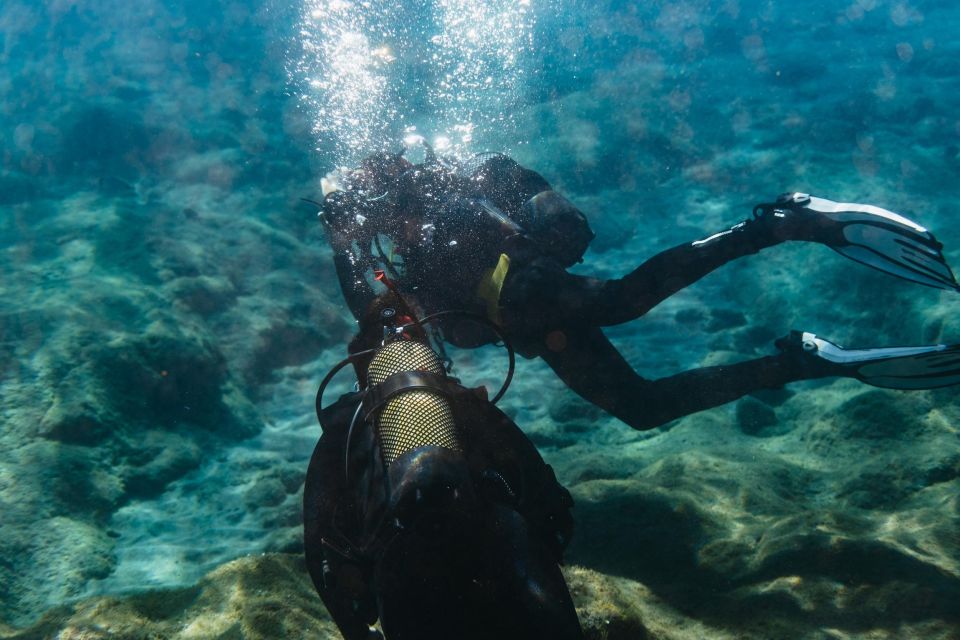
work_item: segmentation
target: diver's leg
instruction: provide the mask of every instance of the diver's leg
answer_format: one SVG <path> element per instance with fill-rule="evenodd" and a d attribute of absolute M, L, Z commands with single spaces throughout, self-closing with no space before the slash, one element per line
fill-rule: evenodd
<path fill-rule="evenodd" d="M 668 297 L 694 283 L 718 268 L 736 259 L 757 253 L 763 249 L 791 240 L 818 241 L 823 233 L 821 221 L 817 217 L 780 216 L 769 212 L 740 223 L 727 230 L 696 241 L 679 245 L 655 255 L 622 279 L 603 282 L 596 298 L 589 303 L 597 309 L 595 325 L 606 326 L 622 323 L 643 315 Z M 612 301 L 605 306 L 598 303 L 602 300 Z"/>
<path fill-rule="evenodd" d="M 592 324 L 607 326 L 627 321 L 642 315 L 671 295 L 695 282 L 726 263 L 787 241 L 803 241 L 823 244 L 861 263 L 908 280 L 939 288 L 960 291 L 953 274 L 942 253 L 942 246 L 929 231 L 898 215 L 869 205 L 838 203 L 801 194 L 785 194 L 774 204 L 757 206 L 753 217 L 727 230 L 697 241 L 680 245 L 658 254 L 619 280 L 586 282 L 580 285 L 586 294 L 584 309 L 593 309 Z"/>
<path fill-rule="evenodd" d="M 647 380 L 638 375 L 597 327 L 551 332 L 541 356 L 568 386 L 581 396 L 636 429 L 642 430 L 654 428 L 677 418 L 730 402 L 754 391 L 767 388 L 778 388 L 788 382 L 836 374 L 825 368 L 806 366 L 801 359 L 781 354 L 728 365 L 700 368 L 656 380 Z"/>
<path fill-rule="evenodd" d="M 960 287 L 942 253 L 942 246 L 928 230 L 894 213 L 868 205 L 834 202 L 801 194 L 785 194 L 775 204 L 756 206 L 753 217 L 727 230 L 697 241 L 680 245 L 658 254 L 621 279 L 606 281 L 586 279 L 582 282 L 564 283 L 573 291 L 579 290 L 583 295 L 581 316 L 593 325 L 608 326 L 631 320 L 644 314 L 671 295 L 695 282 L 726 263 L 787 241 L 803 241 L 823 244 L 856 261 L 907 280 L 938 288 L 960 291 Z"/>
<path fill-rule="evenodd" d="M 868 205 L 837 203 L 800 194 L 787 194 L 773 204 L 756 206 L 754 217 L 704 239 L 680 245 L 659 253 L 622 278 L 606 280 L 569 274 L 557 263 L 544 256 L 519 265 L 508 274 L 501 297 L 505 319 L 512 315 L 514 324 L 520 325 L 539 318 L 547 318 L 559 325 L 589 324 L 599 326 L 612 326 L 640 317 L 665 299 L 727 263 L 786 241 L 805 241 L 823 244 L 856 261 L 908 280 L 939 288 L 960 291 L 960 287 L 942 253 L 942 245 L 924 228 L 896 214 Z"/>
<path fill-rule="evenodd" d="M 505 282 L 501 298 L 505 320 L 512 318 L 515 325 L 524 325 L 539 318 L 560 325 L 582 325 L 611 326 L 638 318 L 670 296 L 732 260 L 749 255 L 789 239 L 776 224 L 762 218 L 742 223 L 728 230 L 698 241 L 683 244 L 659 253 L 622 278 L 607 280 L 567 273 L 560 265 L 546 258 L 536 258 L 511 270 Z"/>
<path fill-rule="evenodd" d="M 712 235 L 704 239 L 679 245 L 655 255 L 624 277 L 606 284 L 601 295 L 607 300 L 620 300 L 620 309 L 610 309 L 608 321 L 596 323 L 602 326 L 617 324 L 643 315 L 668 297 L 694 283 L 718 268 L 736 259 L 757 253 L 762 249 L 778 244 L 787 239 L 764 219 L 743 222 L 726 231 Z"/>

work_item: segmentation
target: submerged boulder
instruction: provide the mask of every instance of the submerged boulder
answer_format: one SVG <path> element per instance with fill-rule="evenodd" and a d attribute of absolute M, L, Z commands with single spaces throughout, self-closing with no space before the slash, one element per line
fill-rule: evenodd
<path fill-rule="evenodd" d="M 18 630 L 0 625 L 0 639 L 23 640 L 40 637 L 79 640 L 97 640 L 121 637 L 128 640 L 187 639 L 275 640 L 279 638 L 340 638 L 339 633 L 310 581 L 302 555 L 267 554 L 242 558 L 225 564 L 206 575 L 195 585 L 179 589 L 161 589 L 125 596 L 92 598 L 50 610 L 31 627 Z M 647 638 L 681 636 L 650 636 L 645 628 L 636 604 L 636 596 L 644 591 L 642 586 L 572 566 L 565 573 L 588 640 L 643 640 Z"/>

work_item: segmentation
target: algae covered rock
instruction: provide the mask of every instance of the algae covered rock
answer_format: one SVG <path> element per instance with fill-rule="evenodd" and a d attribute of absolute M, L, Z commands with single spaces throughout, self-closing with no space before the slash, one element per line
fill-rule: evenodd
<path fill-rule="evenodd" d="M 737 422 L 741 430 L 746 434 L 758 436 L 763 434 L 764 430 L 777 424 L 777 419 L 775 411 L 767 405 L 757 400 L 750 398 L 743 398 L 736 405 L 736 416 Z"/>
<path fill-rule="evenodd" d="M 628 604 L 639 611 L 650 638 L 822 638 L 829 628 L 852 637 L 893 640 L 905 637 L 953 638 L 960 624 L 955 605 L 960 599 L 960 589 L 955 552 L 960 515 L 954 507 L 958 484 L 955 429 L 932 414 L 913 417 L 924 426 L 923 437 L 908 448 L 874 447 L 864 456 L 862 443 L 875 443 L 873 438 L 833 431 L 832 457 L 789 457 L 770 454 L 777 447 L 794 448 L 830 427 L 815 411 L 807 410 L 811 423 L 760 439 L 735 429 L 713 434 L 711 443 L 686 450 L 687 430 L 682 424 L 669 432 L 678 442 L 665 438 L 646 440 L 647 463 L 631 476 L 596 480 L 580 474 L 579 460 L 556 463 L 561 473 L 577 478 L 571 486 L 577 528 L 567 559 L 628 582 L 637 599 Z M 674 627 L 658 629 L 656 620 L 676 614 Z"/>
<path fill-rule="evenodd" d="M 131 640 L 243 639 L 272 640 L 280 638 L 340 638 L 312 585 L 301 557 L 283 555 L 248 556 L 226 564 L 206 575 L 195 585 L 187 588 L 158 590 L 126 596 L 88 599 L 49 611 L 34 625 L 25 629 L 0 633 L 0 637 L 12 640 L 47 637 L 93 640 L 120 638 Z"/>
<path fill-rule="evenodd" d="M 7 511 L 0 546 L 0 555 L 4 560 L 0 594 L 8 612 L 40 612 L 67 600 L 77 598 L 85 593 L 91 581 L 105 577 L 112 571 L 114 560 L 114 541 L 105 529 L 82 513 L 69 516 L 43 514 L 28 522 L 18 511 Z M 11 616 L 10 622 L 22 622 Z"/>
<path fill-rule="evenodd" d="M 205 576 L 195 585 L 179 589 L 163 589 L 124 596 L 87 599 L 48 611 L 35 625 L 19 630 L 0 626 L 0 638 L 11 640 L 46 637 L 96 640 L 119 637 L 129 640 L 153 640 L 159 638 L 174 640 L 203 639 L 269 640 L 302 638 L 335 640 L 341 637 L 312 585 L 302 555 L 266 554 L 246 557 L 225 564 Z M 642 586 L 625 580 L 607 577 L 580 567 L 570 567 L 564 571 L 588 640 L 640 640 L 656 637 L 648 635 L 637 607 L 637 595 L 646 592 Z"/>
<path fill-rule="evenodd" d="M 590 640 L 645 640 L 650 637 L 644 625 L 638 606 L 639 602 L 630 591 L 631 584 L 627 581 L 609 577 L 582 567 L 573 566 L 565 569 L 564 574 L 586 637 Z"/>
<path fill-rule="evenodd" d="M 203 276 L 177 278 L 167 283 L 167 287 L 173 297 L 191 311 L 205 317 L 218 313 L 228 308 L 234 302 L 238 292 L 230 280 L 222 277 Z"/>
<path fill-rule="evenodd" d="M 260 428 L 251 404 L 238 397 L 223 356 L 203 332 L 171 316 L 161 316 L 138 331 L 81 329 L 56 335 L 45 361 L 51 363 L 44 371 L 45 382 L 52 390 L 52 400 L 40 423 L 40 435 L 63 442 L 94 445 L 105 438 L 151 426 L 160 426 L 172 429 L 183 427 L 218 432 L 229 438 L 247 438 Z"/>
<path fill-rule="evenodd" d="M 125 417 L 173 427 L 185 422 L 204 430 L 228 430 L 232 427 L 250 428 L 233 417 L 226 398 L 229 382 L 225 360 L 210 340 L 201 334 L 190 331 L 188 326 L 167 321 L 151 323 L 142 334 L 121 334 L 103 344 L 90 345 L 84 352 L 90 368 L 91 377 L 104 385 L 108 396 Z M 252 430 L 235 434 L 241 438 L 252 434 Z"/>

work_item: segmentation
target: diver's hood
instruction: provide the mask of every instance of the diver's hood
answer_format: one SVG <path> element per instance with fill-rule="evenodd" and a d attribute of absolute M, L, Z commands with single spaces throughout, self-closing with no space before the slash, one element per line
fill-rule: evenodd
<path fill-rule="evenodd" d="M 553 190 L 547 190 L 536 194 L 523 205 L 519 215 L 519 224 L 528 232 L 529 236 L 541 246 L 545 252 L 555 258 L 566 268 L 580 262 L 590 243 L 595 236 L 585 215 L 565 197 Z"/>

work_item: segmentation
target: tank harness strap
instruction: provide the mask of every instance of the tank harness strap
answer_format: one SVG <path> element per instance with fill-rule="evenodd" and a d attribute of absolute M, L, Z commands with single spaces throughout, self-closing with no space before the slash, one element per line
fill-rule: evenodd
<path fill-rule="evenodd" d="M 496 266 L 485 271 L 477 287 L 476 296 L 486 302 L 486 316 L 497 325 L 503 325 L 500 304 L 500 298 L 504 282 L 510 266 L 510 257 L 505 253 L 501 253 Z"/>
<path fill-rule="evenodd" d="M 447 396 L 451 393 L 450 386 L 457 384 L 453 379 L 425 371 L 414 370 L 399 372 L 389 376 L 381 383 L 371 387 L 366 391 L 362 402 L 362 413 L 366 421 L 389 400 L 400 393 L 413 390 L 430 390 Z"/>

